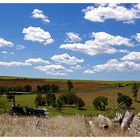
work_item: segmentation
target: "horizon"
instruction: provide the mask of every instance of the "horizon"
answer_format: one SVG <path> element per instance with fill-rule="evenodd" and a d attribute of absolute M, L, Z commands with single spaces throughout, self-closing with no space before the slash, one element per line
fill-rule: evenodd
<path fill-rule="evenodd" d="M 140 74 L 139 76 L 140 69 L 140 33 L 139 29 L 140 23 L 140 4 L 135 3 L 107 4 L 84 3 L 68 4 L 38 4 L 0 4 L 1 21 L 0 26 L 0 76 L 11 75 L 18 77 L 27 77 L 42 78 L 46 77 L 52 79 L 98 80 L 113 81 L 140 81 Z"/>

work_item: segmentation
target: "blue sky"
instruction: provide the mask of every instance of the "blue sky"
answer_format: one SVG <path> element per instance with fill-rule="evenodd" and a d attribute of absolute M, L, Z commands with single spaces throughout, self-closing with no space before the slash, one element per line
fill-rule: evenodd
<path fill-rule="evenodd" d="M 61 78 L 107 80 L 140 80 L 140 29 L 139 31 L 140 23 L 140 4 L 0 4 L 0 75 L 24 76 L 27 77 Z"/>

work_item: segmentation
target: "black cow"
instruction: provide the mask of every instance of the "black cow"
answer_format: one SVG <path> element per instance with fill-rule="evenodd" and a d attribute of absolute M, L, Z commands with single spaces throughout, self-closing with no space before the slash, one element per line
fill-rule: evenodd
<path fill-rule="evenodd" d="M 47 114 L 47 110 L 45 109 L 36 109 L 30 108 L 26 108 L 26 114 L 29 115 L 42 116 L 48 115 Z"/>
<path fill-rule="evenodd" d="M 22 106 L 13 106 L 12 109 L 12 113 L 23 115 L 25 114 L 25 113 Z"/>

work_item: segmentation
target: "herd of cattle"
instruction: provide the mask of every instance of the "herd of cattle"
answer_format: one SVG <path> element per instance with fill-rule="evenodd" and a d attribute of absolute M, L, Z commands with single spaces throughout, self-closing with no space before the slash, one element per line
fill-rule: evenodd
<path fill-rule="evenodd" d="M 12 106 L 12 114 L 21 115 L 28 115 L 41 116 L 46 116 L 48 113 L 47 109 L 37 109 L 26 107 L 25 110 L 25 112 L 23 108 L 24 107 L 17 105 L 19 106 Z"/>

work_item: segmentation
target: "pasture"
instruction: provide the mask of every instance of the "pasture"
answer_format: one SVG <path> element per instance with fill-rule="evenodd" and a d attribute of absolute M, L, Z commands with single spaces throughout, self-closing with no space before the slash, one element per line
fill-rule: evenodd
<path fill-rule="evenodd" d="M 81 80 L 72 80 L 74 87 L 73 92 L 83 99 L 85 103 L 85 107 L 81 110 L 78 110 L 76 107 L 72 106 L 67 106 L 63 108 L 62 108 L 61 112 L 57 111 L 56 108 L 45 106 L 44 107 L 48 109 L 49 113 L 50 116 L 59 115 L 63 115 L 65 116 L 78 114 L 82 114 L 91 116 L 100 114 L 104 114 L 108 116 L 113 116 L 118 109 L 117 106 L 117 93 L 120 92 L 131 97 L 133 99 L 132 94 L 131 87 L 130 83 L 133 83 L 133 81 L 91 81 L 85 80 L 87 81 Z M 26 95 L 16 95 L 16 104 L 19 104 L 23 106 L 23 107 L 26 106 L 35 108 L 35 106 L 34 102 L 36 94 L 38 94 L 36 91 L 36 86 L 38 85 L 51 83 L 56 84 L 60 86 L 60 92 L 56 93 L 55 92 L 56 98 L 62 94 L 66 93 L 68 92 L 66 82 L 68 80 L 64 80 L 58 79 L 60 80 L 50 79 L 37 79 L 17 78 L 2 78 L 1 76 L 0 85 L 14 86 L 17 85 L 21 85 L 30 84 L 33 88 L 33 93 Z M 98 96 L 104 96 L 108 98 L 108 105 L 106 111 L 96 111 L 93 107 L 92 103 L 93 99 Z M 11 108 L 12 102 L 8 101 L 6 97 L 4 95 L 0 97 L 0 111 L 1 113 L 9 111 Z M 140 111 L 140 104 L 139 102 L 135 102 L 133 101 L 132 109 L 135 113 Z M 119 87 L 113 85 L 117 85 L 119 83 L 126 86 Z M 138 95 L 138 100 L 140 100 L 140 89 Z M 45 93 L 41 95 L 45 96 Z M 123 110 L 118 110 L 121 111 Z"/>

